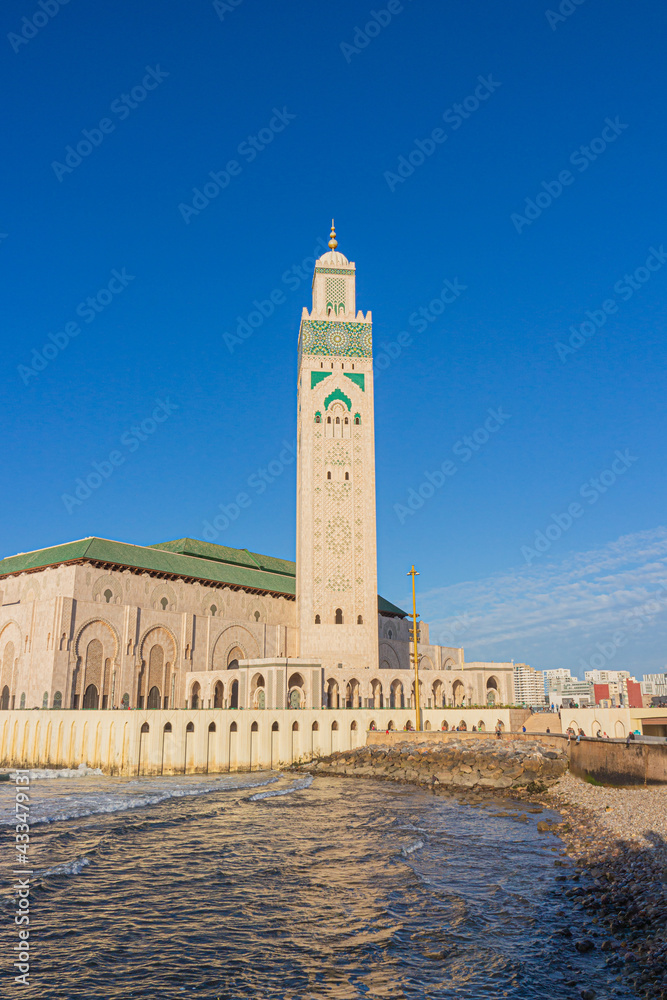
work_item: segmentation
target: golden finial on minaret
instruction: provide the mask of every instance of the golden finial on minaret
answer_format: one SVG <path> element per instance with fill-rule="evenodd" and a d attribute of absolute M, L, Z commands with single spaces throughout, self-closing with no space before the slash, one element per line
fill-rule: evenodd
<path fill-rule="evenodd" d="M 332 225 L 330 234 L 330 238 L 328 244 L 329 247 L 332 251 L 336 249 L 338 244 L 336 238 L 336 236 L 334 224 L 334 220 L 332 218 Z"/>

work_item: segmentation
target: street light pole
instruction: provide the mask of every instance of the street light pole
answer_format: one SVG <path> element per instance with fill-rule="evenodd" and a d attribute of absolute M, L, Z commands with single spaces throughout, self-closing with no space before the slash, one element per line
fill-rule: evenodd
<path fill-rule="evenodd" d="M 413 628 L 412 632 L 413 642 L 413 652 L 415 680 L 414 682 L 415 692 L 416 722 L 416 731 L 421 731 L 420 695 L 419 688 L 418 663 L 418 639 L 417 620 L 418 616 L 416 610 L 415 576 L 420 574 L 415 569 L 413 565 L 408 575 L 412 577 L 413 615 Z"/>

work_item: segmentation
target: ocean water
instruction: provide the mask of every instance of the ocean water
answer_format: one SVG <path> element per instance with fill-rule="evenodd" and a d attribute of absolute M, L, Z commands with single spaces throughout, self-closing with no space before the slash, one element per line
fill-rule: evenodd
<path fill-rule="evenodd" d="M 599 947 L 582 957 L 573 946 L 578 937 L 590 936 L 599 944 L 596 927 L 562 895 L 575 876 L 555 837 L 536 832 L 539 816 L 505 800 L 473 806 L 417 788 L 362 779 L 344 780 L 258 773 L 234 775 L 123 779 L 91 774 L 53 778 L 35 776 L 30 786 L 31 836 L 29 859 L 35 874 L 31 899 L 31 988 L 13 985 L 6 969 L 3 978 L 12 997 L 178 1000 L 185 998 L 327 1000 L 425 998 L 579 1000 L 581 989 L 594 988 L 598 998 L 635 998 L 607 967 Z M 0 940 L 5 957 L 17 941 L 10 884 L 6 879 L 0 903 Z M 14 785 L 0 784 L 0 832 L 5 843 L 13 833 Z"/>

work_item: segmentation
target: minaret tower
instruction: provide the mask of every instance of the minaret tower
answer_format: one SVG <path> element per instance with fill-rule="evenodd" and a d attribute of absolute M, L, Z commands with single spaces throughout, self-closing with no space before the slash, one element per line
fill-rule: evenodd
<path fill-rule="evenodd" d="M 303 309 L 299 339 L 297 481 L 297 610 L 301 657 L 319 658 L 328 672 L 339 666 L 378 669 L 378 635 L 373 382 L 371 313 L 355 313 L 355 266 L 339 251 L 332 219 L 329 250 L 316 261 L 312 286 L 312 310 Z"/>

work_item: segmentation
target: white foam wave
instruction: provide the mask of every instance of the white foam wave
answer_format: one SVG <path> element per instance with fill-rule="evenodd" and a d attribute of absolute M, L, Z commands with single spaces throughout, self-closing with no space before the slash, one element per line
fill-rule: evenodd
<path fill-rule="evenodd" d="M 424 847 L 424 842 L 421 840 L 419 840 L 414 843 L 406 847 L 402 847 L 402 854 L 407 857 L 415 851 L 419 849 Z"/>
<path fill-rule="evenodd" d="M 82 790 L 77 789 L 74 794 L 39 800 L 31 811 L 31 825 L 59 822 L 101 814 L 111 814 L 119 812 L 134 812 L 169 800 L 224 791 L 234 791 L 265 786 L 279 781 L 279 776 L 272 775 L 260 781 L 247 780 L 237 781 L 229 776 L 215 782 L 185 786 L 168 787 L 169 778 L 147 782 L 151 790 L 143 794 L 139 792 L 142 781 L 116 783 L 118 779 L 106 778 L 102 789 L 99 785 Z M 0 816 L 0 826 L 14 825 L 13 805 L 11 810 Z M 128 795 L 127 788 L 130 784 L 137 790 Z"/>
<path fill-rule="evenodd" d="M 306 778 L 298 780 L 288 787 L 259 793 L 249 796 L 248 801 L 258 801 L 268 798 L 288 795 L 296 791 L 309 788 L 313 781 L 313 776 L 309 774 Z"/>
<path fill-rule="evenodd" d="M 75 769 L 70 768 L 56 769 L 33 769 L 29 770 L 30 781 L 47 779 L 70 778 L 74 778 L 92 776 L 99 776 L 103 775 L 103 771 L 99 768 L 92 768 L 85 764 L 81 764 Z"/>
<path fill-rule="evenodd" d="M 66 875 L 79 875 L 82 869 L 90 864 L 89 858 L 83 857 L 68 863 L 62 864 L 49 869 L 41 870 L 35 873 L 36 878 L 65 874 Z"/>

